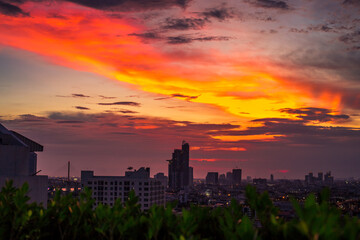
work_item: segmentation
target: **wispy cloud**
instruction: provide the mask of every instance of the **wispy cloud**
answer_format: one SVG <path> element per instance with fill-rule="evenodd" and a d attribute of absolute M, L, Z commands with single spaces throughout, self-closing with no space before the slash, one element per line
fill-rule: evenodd
<path fill-rule="evenodd" d="M 107 106 L 112 105 L 120 105 L 133 106 L 140 107 L 141 105 L 141 104 L 137 102 L 127 101 L 119 101 L 119 102 L 103 103 L 98 103 L 98 105 L 103 105 Z"/>

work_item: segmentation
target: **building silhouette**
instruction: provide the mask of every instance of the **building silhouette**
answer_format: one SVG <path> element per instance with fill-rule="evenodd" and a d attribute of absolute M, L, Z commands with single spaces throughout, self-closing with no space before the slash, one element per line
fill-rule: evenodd
<path fill-rule="evenodd" d="M 21 187 L 26 181 L 29 185 L 29 189 L 28 196 L 30 197 L 30 201 L 42 203 L 46 206 L 47 202 L 47 192 L 48 176 L 37 176 L 37 155 L 35 152 L 43 152 L 43 146 L 28 138 L 14 131 L 9 130 L 0 124 L 0 188 L 4 185 L 7 180 L 12 180 L 16 187 Z"/>
<path fill-rule="evenodd" d="M 193 186 L 193 167 L 189 167 L 189 186 Z"/>
<path fill-rule="evenodd" d="M 232 182 L 233 186 L 237 186 L 241 184 L 242 174 L 242 169 L 233 169 L 232 172 Z"/>
<path fill-rule="evenodd" d="M 217 185 L 219 183 L 218 180 L 218 172 L 208 172 L 206 178 L 206 184 L 213 185 Z"/>
<path fill-rule="evenodd" d="M 165 176 L 165 174 L 161 172 L 159 173 L 158 173 L 154 175 L 154 179 L 155 179 L 161 182 L 165 189 L 168 187 L 168 178 L 169 177 Z"/>
<path fill-rule="evenodd" d="M 170 160 L 166 160 L 169 162 L 168 169 L 169 185 L 169 189 L 172 191 L 177 191 L 189 187 L 189 172 L 190 174 L 189 165 L 189 144 L 184 141 L 182 143 L 182 148 L 180 149 L 175 149 L 173 153 L 172 154 L 172 159 Z"/>

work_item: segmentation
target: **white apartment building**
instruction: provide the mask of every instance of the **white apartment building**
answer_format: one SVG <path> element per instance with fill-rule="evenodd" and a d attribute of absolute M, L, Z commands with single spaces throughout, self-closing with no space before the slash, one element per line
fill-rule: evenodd
<path fill-rule="evenodd" d="M 130 190 L 134 190 L 139 199 L 139 203 L 142 210 L 148 210 L 153 204 L 164 206 L 165 202 L 165 189 L 161 182 L 153 178 L 150 178 L 150 169 L 142 167 L 138 170 L 130 171 L 125 172 L 125 176 L 94 176 L 94 171 L 81 171 L 81 182 L 83 188 L 87 187 L 92 190 L 92 196 L 95 200 L 95 206 L 101 203 L 105 205 L 113 206 L 116 200 L 119 199 L 123 202 L 127 201 Z"/>

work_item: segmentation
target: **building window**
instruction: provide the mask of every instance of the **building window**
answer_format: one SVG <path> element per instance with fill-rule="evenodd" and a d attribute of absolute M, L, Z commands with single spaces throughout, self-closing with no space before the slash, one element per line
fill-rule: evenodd
<path fill-rule="evenodd" d="M 148 186 L 149 184 L 149 182 L 144 182 L 144 185 Z"/>
<path fill-rule="evenodd" d="M 113 182 L 110 182 L 110 185 L 113 185 Z"/>
<path fill-rule="evenodd" d="M 144 207 L 148 207 L 148 204 L 144 204 Z"/>
<path fill-rule="evenodd" d="M 145 189 L 144 187 L 144 191 L 148 191 L 150 189 L 146 187 Z"/>
<path fill-rule="evenodd" d="M 92 183 L 92 181 L 88 181 L 88 184 L 91 185 Z"/>

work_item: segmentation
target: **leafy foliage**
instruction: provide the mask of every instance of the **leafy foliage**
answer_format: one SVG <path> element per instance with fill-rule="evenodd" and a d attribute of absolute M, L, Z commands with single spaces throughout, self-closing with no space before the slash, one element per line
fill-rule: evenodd
<path fill-rule="evenodd" d="M 212 209 L 207 207 L 191 206 L 189 210 L 183 209 L 181 213 L 175 213 L 170 203 L 166 207 L 158 206 L 153 206 L 147 211 L 141 211 L 134 192 L 129 194 L 129 200 L 124 204 L 117 200 L 113 207 L 100 204 L 97 208 L 93 207 L 94 201 L 89 190 L 84 191 L 79 198 L 75 198 L 70 195 L 62 196 L 58 193 L 45 209 L 41 204 L 28 203 L 29 199 L 26 195 L 28 187 L 25 183 L 19 190 L 12 186 L 12 182 L 7 182 L 0 192 L 0 239 L 105 239 L 174 239 L 178 240 L 189 239 L 236 239 L 249 240 L 272 239 L 309 239 L 313 240 L 330 239 L 360 239 L 360 219 L 342 215 L 339 211 L 328 203 L 328 192 L 324 191 L 320 197 L 319 203 L 314 195 L 309 195 L 303 205 L 292 199 L 292 203 L 297 215 L 293 220 L 287 222 L 278 217 L 278 210 L 273 204 L 266 192 L 261 194 L 257 193 L 255 188 L 247 187 L 246 191 L 247 203 L 252 212 L 249 216 L 244 214 L 243 206 L 233 199 L 229 207 Z"/>

